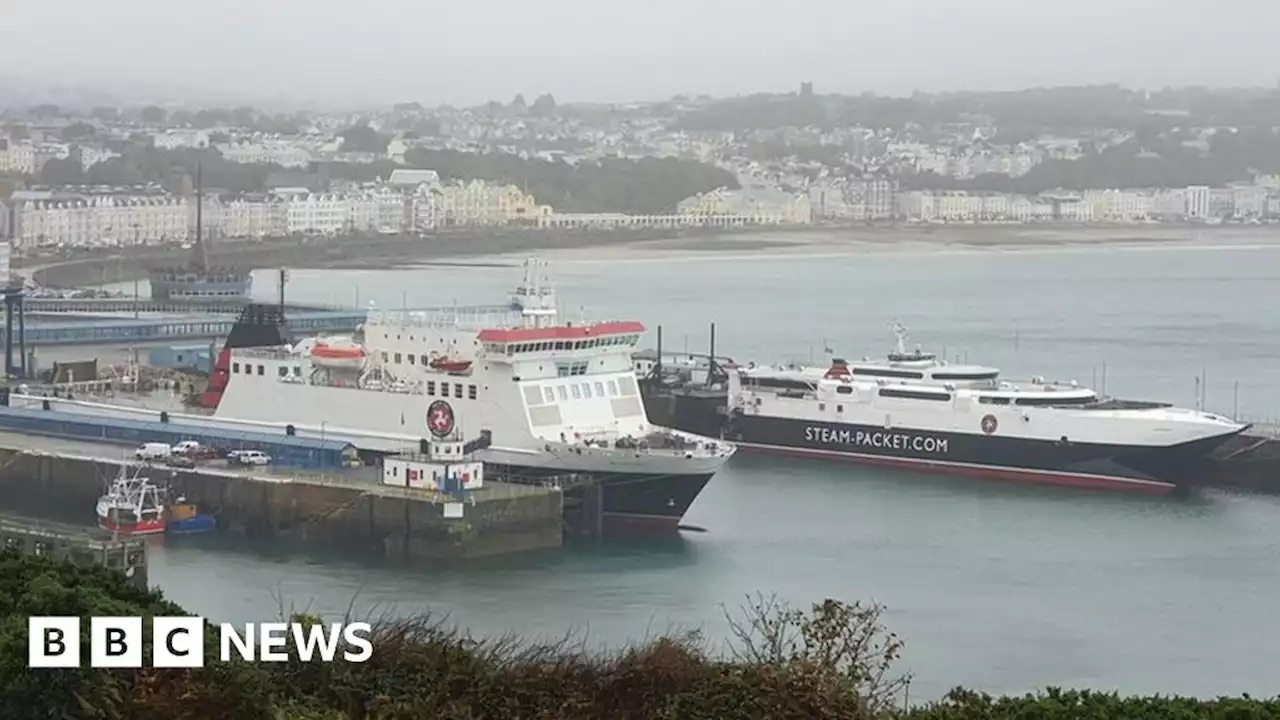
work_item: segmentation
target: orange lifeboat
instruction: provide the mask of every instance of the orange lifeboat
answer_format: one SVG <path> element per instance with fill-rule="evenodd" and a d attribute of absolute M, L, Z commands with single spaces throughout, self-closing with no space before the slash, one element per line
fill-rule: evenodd
<path fill-rule="evenodd" d="M 364 366 L 366 355 L 364 348 L 357 346 L 330 345 L 319 343 L 312 348 L 310 355 L 312 362 L 319 366 L 344 369 L 359 369 Z"/>
<path fill-rule="evenodd" d="M 466 372 L 472 364 L 471 361 L 452 359 L 445 357 L 438 357 L 433 359 L 429 363 L 429 367 L 441 372 L 452 373 L 459 373 Z"/>

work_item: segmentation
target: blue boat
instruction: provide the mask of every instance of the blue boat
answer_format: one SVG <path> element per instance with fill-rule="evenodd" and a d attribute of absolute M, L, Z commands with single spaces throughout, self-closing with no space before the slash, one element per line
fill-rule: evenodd
<path fill-rule="evenodd" d="M 166 532 L 168 534 L 180 535 L 202 533 L 216 530 L 217 520 L 214 515 L 197 513 L 197 508 L 194 504 L 184 503 L 180 499 L 178 503 L 170 506 Z"/>

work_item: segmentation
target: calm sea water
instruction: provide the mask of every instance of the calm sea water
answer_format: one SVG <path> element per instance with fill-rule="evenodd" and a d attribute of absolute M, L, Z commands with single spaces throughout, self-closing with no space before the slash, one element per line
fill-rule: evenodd
<path fill-rule="evenodd" d="M 257 554 L 205 537 L 156 549 L 152 578 L 176 601 L 212 617 L 245 621 L 274 618 L 281 602 L 341 614 L 354 596 L 358 607 L 443 613 L 483 634 L 513 630 L 553 637 L 575 629 L 612 646 L 669 629 L 700 627 L 713 639 L 726 634 L 723 612 L 757 590 L 807 604 L 827 597 L 884 602 L 889 624 L 909 643 L 902 669 L 914 672 L 913 698 L 936 696 L 957 684 L 1010 693 L 1056 684 L 1145 692 L 1274 694 L 1280 692 L 1280 630 L 1274 623 L 1275 598 L 1280 597 L 1280 500 L 1212 492 L 1181 499 L 1130 498 L 743 457 L 716 476 L 687 519 L 709 530 L 672 543 L 584 548 L 537 558 L 481 562 L 465 568 L 392 568 L 364 561 Z M 816 257 L 770 256 L 730 259 L 694 254 L 637 261 L 563 262 L 555 266 L 562 306 L 587 319 L 634 318 L 664 329 L 667 348 L 702 350 L 710 321 L 718 322 L 719 350 L 743 361 L 804 360 L 827 344 L 854 358 L 891 348 L 890 322 L 903 322 L 916 342 L 954 358 L 998 366 L 1015 378 L 1035 375 L 1105 385 L 1110 394 L 1194 404 L 1201 375 L 1209 408 L 1251 416 L 1280 415 L 1280 248 L 1157 249 L 1090 248 L 1043 251 L 908 252 Z M 295 271 L 289 289 L 296 301 L 375 303 L 386 307 L 495 302 L 519 280 L 519 270 L 434 268 L 383 272 Z M 274 293 L 269 272 L 258 283 L 264 297 Z"/>

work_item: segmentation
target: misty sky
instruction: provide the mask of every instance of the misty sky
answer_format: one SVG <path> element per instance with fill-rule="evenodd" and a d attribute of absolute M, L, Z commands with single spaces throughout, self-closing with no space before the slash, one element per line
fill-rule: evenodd
<path fill-rule="evenodd" d="M 221 0 L 211 3 L 186 0 L 0 0 L 0 76 L 44 84 L 90 84 L 139 99 L 149 94 L 196 99 L 217 96 L 343 104 L 409 102 L 467 104 L 551 91 L 560 101 L 616 101 L 665 98 L 678 93 L 740 94 L 794 89 L 803 80 L 814 81 L 817 92 L 875 92 L 901 94 L 922 90 L 983 89 L 1104 82 L 1150 87 L 1170 85 L 1273 85 L 1280 74 L 1280 2 L 1272 0 L 797 0 L 354 0 Z"/>

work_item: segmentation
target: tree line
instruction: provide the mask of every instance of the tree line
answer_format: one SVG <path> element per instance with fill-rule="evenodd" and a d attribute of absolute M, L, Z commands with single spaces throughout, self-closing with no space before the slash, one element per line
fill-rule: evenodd
<path fill-rule="evenodd" d="M 680 200 L 721 187 L 739 188 L 736 177 L 727 170 L 701 162 L 672 158 L 642 158 L 637 160 L 610 158 L 571 164 L 562 160 L 527 159 L 508 153 L 473 153 L 450 150 L 413 149 L 406 155 L 409 166 L 436 170 L 443 181 L 476 179 L 517 186 L 533 195 L 540 204 L 547 204 L 562 212 L 615 212 L 639 214 L 659 214 L 673 212 Z"/>
<path fill-rule="evenodd" d="M 672 158 L 610 159 L 575 164 L 522 157 L 507 153 L 474 153 L 446 150 L 413 149 L 407 155 L 408 167 L 434 169 L 444 182 L 478 180 L 515 185 L 532 194 L 540 204 L 548 204 L 562 212 L 610 212 L 652 214 L 673 212 L 679 200 L 720 187 L 737 188 L 738 184 L 732 173 L 711 165 Z M 121 148 L 124 154 L 84 169 L 76 156 L 48 161 L 41 170 L 39 182 L 53 186 L 90 184 L 125 186 L 159 183 L 173 190 L 181 173 L 193 178 L 198 164 L 201 168 L 205 187 L 240 193 L 268 191 L 271 177 L 290 172 L 290 184 L 296 184 L 296 176 L 303 173 L 315 188 L 335 180 L 367 182 L 388 178 L 395 169 L 406 167 L 387 161 L 368 163 L 314 163 L 307 171 L 291 171 L 278 165 L 234 163 L 223 158 L 216 149 L 157 149 L 140 141 Z M 385 148 L 385 137 L 370 137 L 364 130 L 353 131 L 361 148 Z"/>
<path fill-rule="evenodd" d="M 1069 133 L 1107 128 L 1129 131 L 1149 130 L 1164 131 L 1188 127 L 1272 127 L 1280 123 L 1280 89 L 1242 89 L 1170 88 L 1152 92 L 1128 89 L 1115 85 L 1039 88 L 1016 91 L 931 94 L 917 93 L 908 97 L 886 97 L 868 93 L 856 96 L 829 95 L 761 94 L 709 102 L 678 117 L 676 127 L 688 130 L 742 130 L 808 126 L 826 128 L 858 126 L 898 131 L 913 125 L 924 130 L 953 123 L 970 123 L 979 118 L 990 122 L 1012 139 L 1056 132 Z"/>

